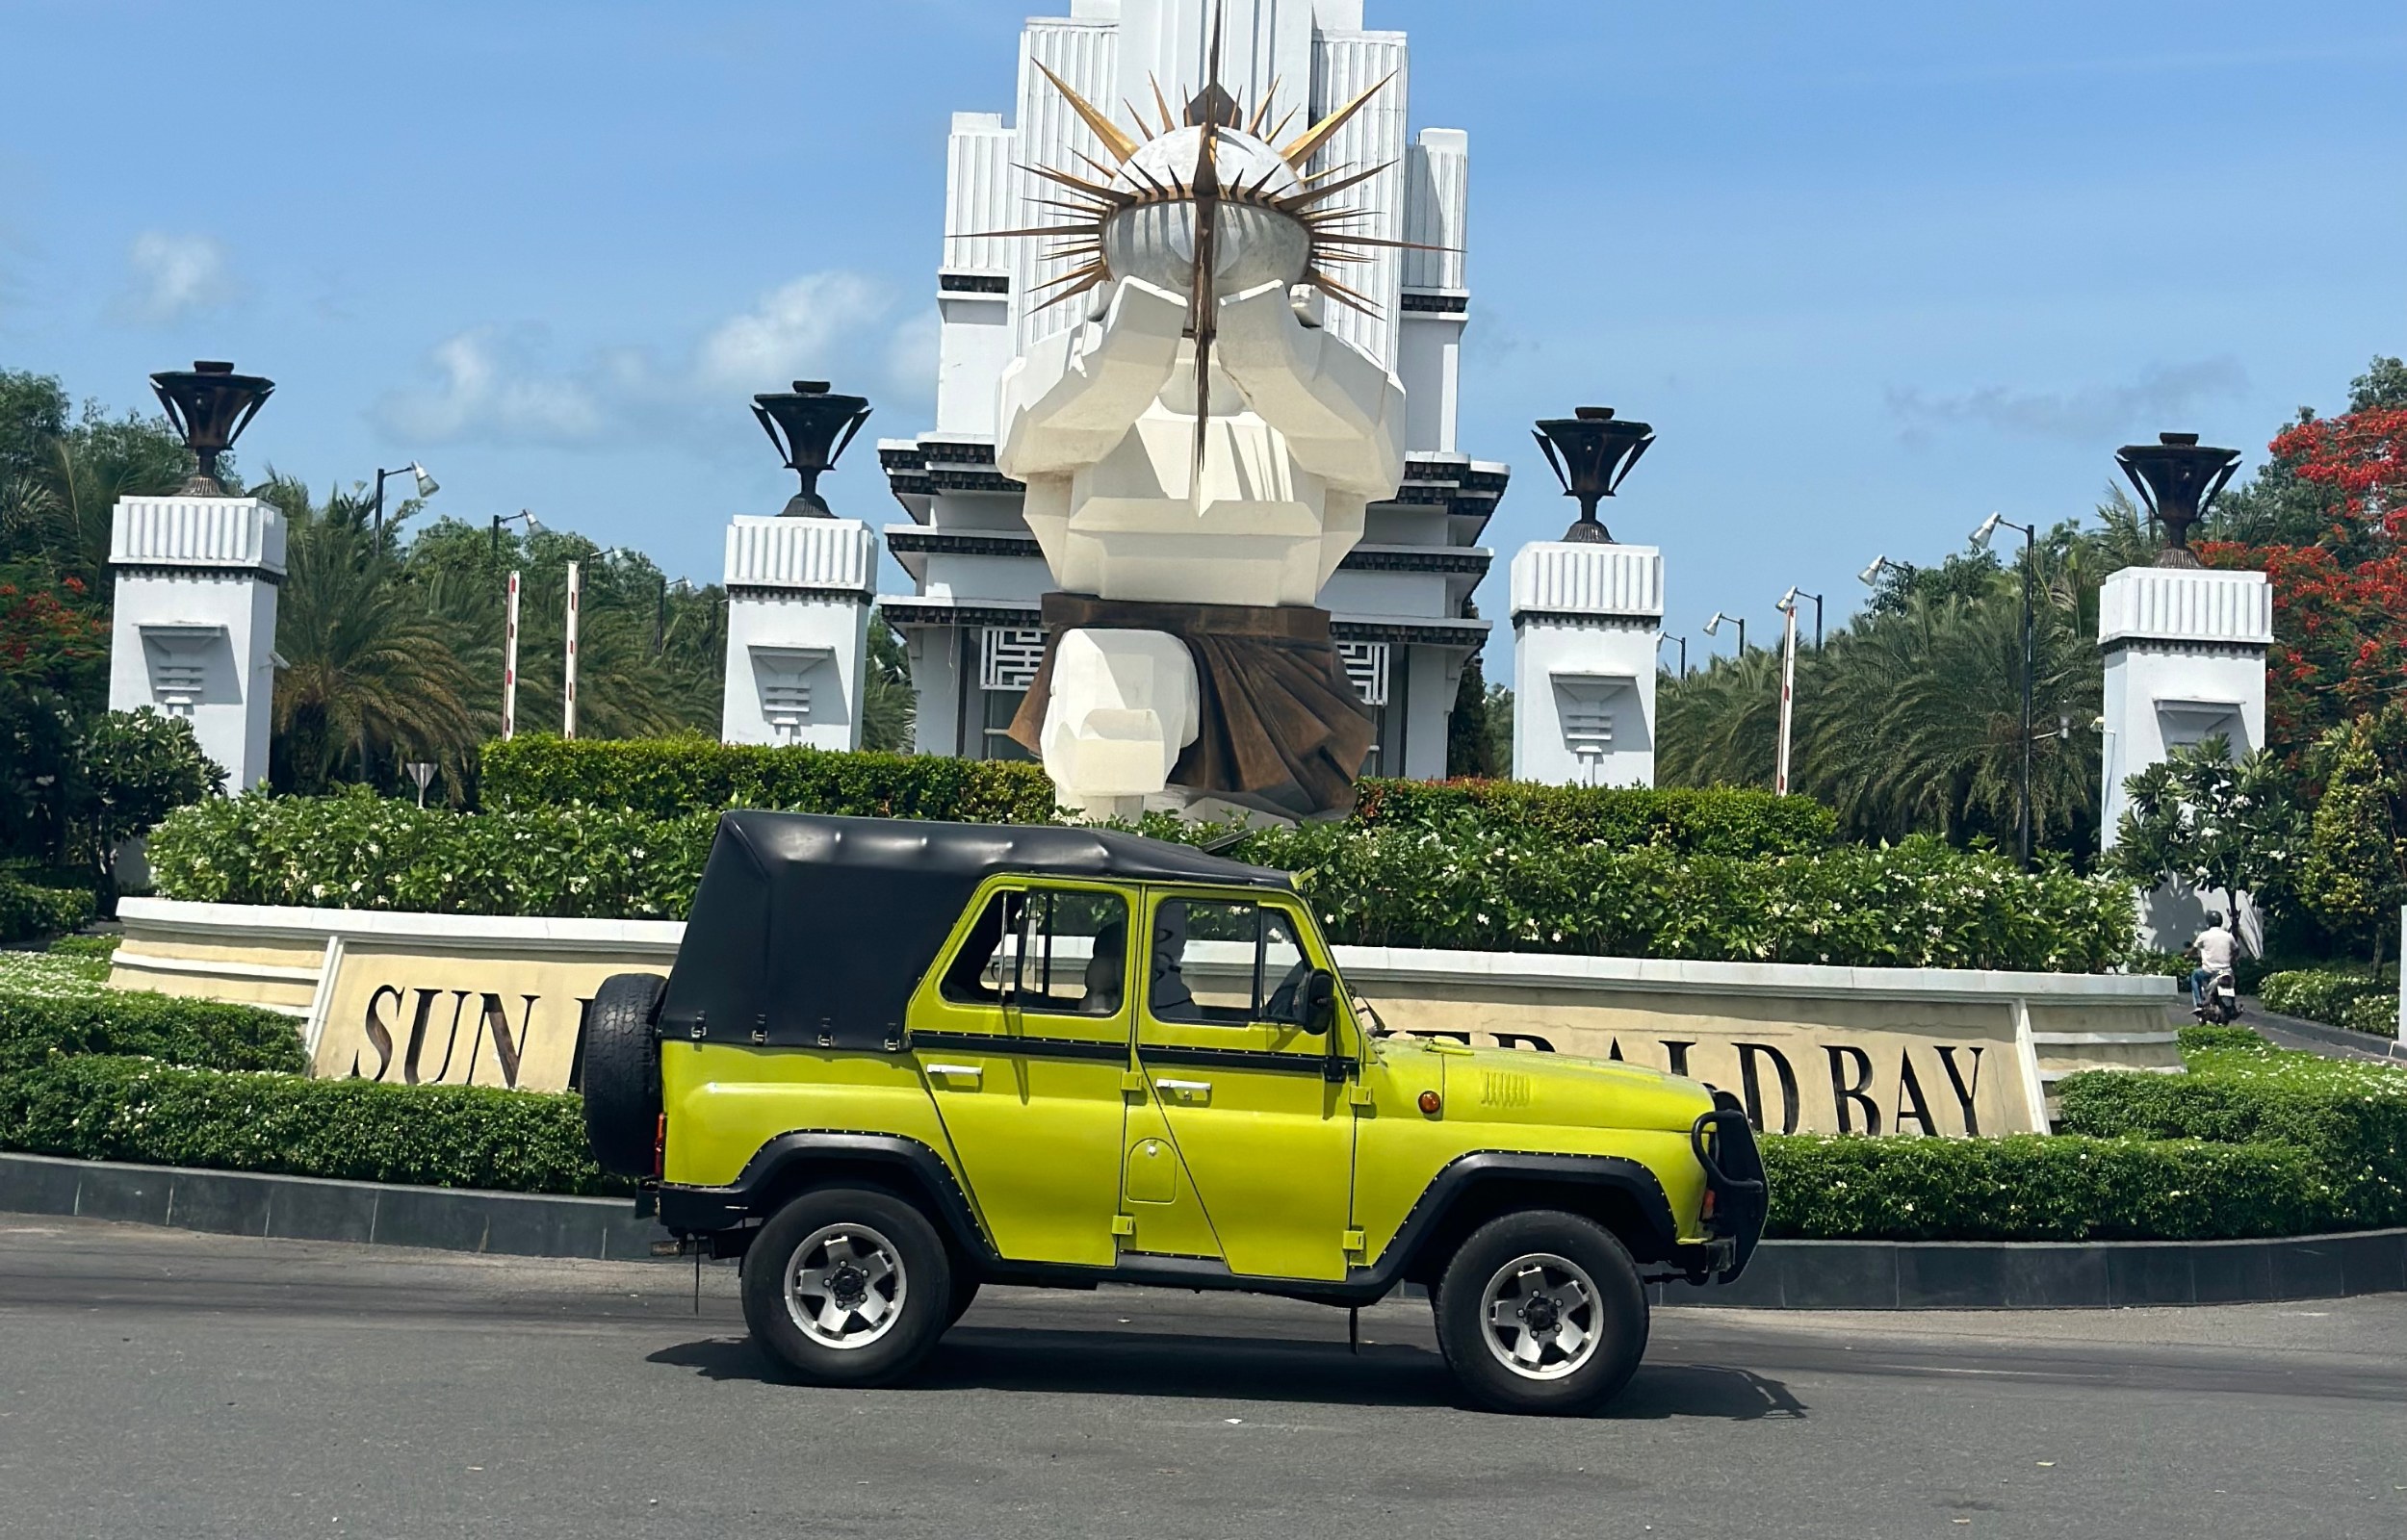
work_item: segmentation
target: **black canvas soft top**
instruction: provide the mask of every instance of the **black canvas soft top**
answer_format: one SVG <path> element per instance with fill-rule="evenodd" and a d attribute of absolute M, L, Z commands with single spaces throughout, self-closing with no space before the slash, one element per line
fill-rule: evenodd
<path fill-rule="evenodd" d="M 732 810 L 721 817 L 664 997 L 660 1028 L 665 1039 L 894 1051 L 902 1045 L 907 1002 L 979 884 L 996 873 L 1291 889 L 1288 875 L 1206 854 L 1187 846 L 1107 830 L 975 824 Z"/>

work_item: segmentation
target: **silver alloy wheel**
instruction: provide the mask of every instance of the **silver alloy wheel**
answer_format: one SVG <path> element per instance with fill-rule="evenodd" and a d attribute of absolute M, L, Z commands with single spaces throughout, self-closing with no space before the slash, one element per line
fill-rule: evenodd
<path fill-rule="evenodd" d="M 819 1228 L 793 1249 L 787 1263 L 785 1296 L 788 1311 L 796 1327 L 817 1346 L 840 1350 L 862 1348 L 882 1339 L 900 1317 L 908 1294 L 908 1279 L 898 1247 L 877 1231 L 862 1224 L 832 1224 Z"/>
<path fill-rule="evenodd" d="M 1576 1372 L 1592 1359 L 1603 1335 L 1597 1288 L 1588 1272 L 1570 1260 L 1551 1253 L 1536 1253 L 1513 1259 L 1493 1274 L 1483 1291 L 1481 1309 L 1484 1341 L 1498 1362 L 1519 1377 L 1540 1380 L 1560 1379 Z"/>

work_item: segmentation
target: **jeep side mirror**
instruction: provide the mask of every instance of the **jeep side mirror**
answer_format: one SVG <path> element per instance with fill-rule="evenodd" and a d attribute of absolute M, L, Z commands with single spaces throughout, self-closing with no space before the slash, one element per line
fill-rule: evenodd
<path fill-rule="evenodd" d="M 1299 1000 L 1299 1024 L 1304 1031 L 1315 1035 L 1327 1034 L 1335 1020 L 1337 982 L 1334 974 L 1328 969 L 1314 969 L 1305 978 Z"/>

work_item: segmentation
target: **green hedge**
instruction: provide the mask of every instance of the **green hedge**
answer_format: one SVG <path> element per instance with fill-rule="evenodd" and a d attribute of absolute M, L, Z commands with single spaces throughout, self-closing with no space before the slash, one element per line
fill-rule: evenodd
<path fill-rule="evenodd" d="M 2398 991 L 2395 985 L 2364 973 L 2336 969 L 2301 969 L 2267 974 L 2260 983 L 2258 992 L 2265 1008 L 2278 1014 L 2384 1036 L 2395 1036 L 2398 1016 Z"/>
<path fill-rule="evenodd" d="M 1468 820 L 1569 843 L 1599 843 L 1617 847 L 1658 846 L 1692 854 L 1755 858 L 1820 852 L 1837 844 L 1836 814 L 1811 798 L 1735 788 L 1646 788 L 1559 786 L 1508 781 L 1468 779 L 1436 783 L 1368 779 L 1359 783 L 1359 802 L 1353 822 L 1369 827 L 1452 828 Z"/>
<path fill-rule="evenodd" d="M 300 1071 L 305 1065 L 297 1024 L 288 1017 L 256 1008 L 140 991 L 94 989 L 90 997 L 38 995 L 0 988 L 0 1076 L 20 1071 L 64 1055 L 144 1056 L 180 1065 L 210 1069 Z"/>
<path fill-rule="evenodd" d="M 1993 1241 L 2192 1240 L 2310 1233 L 2329 1226 L 2329 1185 L 2318 1163 L 2305 1151 L 2278 1143 L 2225 1144 L 2193 1140 L 2161 1141 L 2026 1135 L 1982 1139 L 1825 1137 L 1769 1135 L 1763 1142 L 1773 1203 L 1767 1233 L 1782 1238 Z"/>
<path fill-rule="evenodd" d="M 2121 962 L 2133 946 L 2133 915 L 2127 887 L 2052 867 L 2026 874 L 2001 857 L 1954 850 L 1936 838 L 1919 836 L 1891 847 L 1846 846 L 1805 855 L 1753 860 L 1645 847 L 1571 844 L 1500 827 L 1467 824 L 1447 828 L 1316 825 L 1252 835 L 1231 853 L 1294 873 L 1334 940 L 1355 944 L 1853 965 L 2103 971 Z"/>
<path fill-rule="evenodd" d="M 2271 1049 L 2260 1040 L 2242 1047 L 2236 1033 L 2214 1037 L 2185 1035 L 2186 1075 L 2151 1075 L 2106 1071 L 2070 1075 L 2058 1085 L 2062 1127 L 2067 1134 L 2204 1140 L 2229 1145 L 2288 1145 L 2315 1160 L 2328 1183 L 2327 1208 L 2318 1224 L 2336 1229 L 2407 1224 L 2407 1070 L 2366 1062 L 2346 1062 Z"/>
<path fill-rule="evenodd" d="M 0 870 L 0 943 L 14 942 L 71 933 L 93 921 L 96 911 L 93 894 L 89 888 L 42 886 L 28 882 L 13 874 Z"/>
<path fill-rule="evenodd" d="M 0 1147 L 73 1158 L 408 1184 L 577 1194 L 632 1191 L 595 1167 L 587 1147 L 579 1099 L 485 1088 L 387 1086 L 354 1080 L 310 1080 L 296 1075 L 177 1068 L 142 1059 L 88 1056 L 65 1058 L 0 1079 Z"/>
<path fill-rule="evenodd" d="M 1955 851 L 1934 837 L 1759 860 L 1567 841 L 1507 822 L 1465 817 L 1449 824 L 1321 824 L 1250 834 L 1230 854 L 1293 872 L 1338 943 L 1843 964 L 2095 971 L 2115 965 L 2132 948 L 2132 911 L 2126 888 L 2053 867 L 2027 875 L 1998 856 Z M 622 811 L 549 807 L 461 815 L 355 790 L 328 799 L 278 798 L 256 793 L 178 809 L 150 836 L 149 853 L 159 891 L 169 898 L 254 904 L 556 916 L 675 917 L 687 911 L 715 820 L 710 813 L 659 822 Z"/>
<path fill-rule="evenodd" d="M 292 798 L 253 792 L 181 808 L 153 832 L 147 847 L 157 891 L 168 898 L 251 904 L 488 914 L 638 918 L 682 917 L 687 910 L 716 822 L 716 813 L 694 813 L 669 822 L 594 807 L 545 807 L 472 815 L 429 808 L 356 786 L 330 798 Z"/>
<path fill-rule="evenodd" d="M 666 820 L 736 807 L 861 815 L 989 822 L 1050 823 L 1057 815 L 1052 786 L 1039 765 L 1022 761 L 971 761 L 934 756 L 829 751 L 798 746 L 730 745 L 696 734 L 643 740 L 564 740 L 538 733 L 485 744 L 481 757 L 481 797 L 489 807 L 527 809 L 584 805 Z"/>

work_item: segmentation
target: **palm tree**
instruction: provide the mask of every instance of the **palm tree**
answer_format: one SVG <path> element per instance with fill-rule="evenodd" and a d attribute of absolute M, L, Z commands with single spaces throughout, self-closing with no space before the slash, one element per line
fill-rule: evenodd
<path fill-rule="evenodd" d="M 276 650 L 284 661 L 276 679 L 272 722 L 285 776 L 296 789 L 320 790 L 348 771 L 357 780 L 392 784 L 401 760 L 429 760 L 442 766 L 447 785 L 463 785 L 479 735 L 467 701 L 470 680 L 442 626 L 401 578 L 392 524 L 378 532 L 361 491 L 330 492 L 323 504 L 314 503 L 301 482 L 272 475 L 253 493 L 275 504 L 288 520 L 287 575 L 279 600 Z"/>

